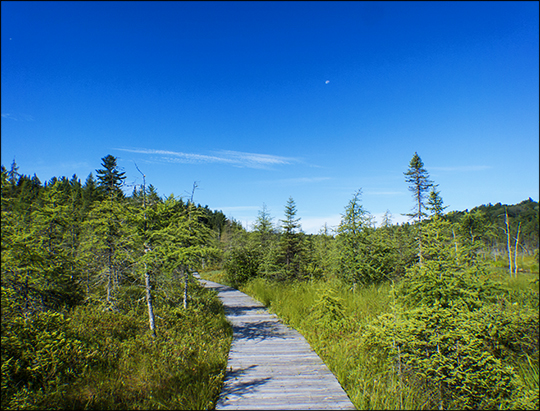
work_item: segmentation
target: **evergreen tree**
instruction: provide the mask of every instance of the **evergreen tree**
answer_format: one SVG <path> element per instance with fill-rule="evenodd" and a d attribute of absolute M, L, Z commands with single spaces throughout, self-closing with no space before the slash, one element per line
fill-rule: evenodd
<path fill-rule="evenodd" d="M 18 173 L 19 168 L 16 163 L 15 159 L 13 159 L 10 170 L 9 169 L 8 176 L 8 181 L 11 183 L 12 187 L 16 185 L 20 176 L 19 171 Z"/>
<path fill-rule="evenodd" d="M 438 185 L 433 185 L 430 192 L 428 197 L 426 209 L 430 211 L 433 216 L 442 216 L 444 211 L 449 206 L 443 206 L 443 201 L 439 191 L 435 190 Z"/>
<path fill-rule="evenodd" d="M 14 303 L 26 316 L 35 312 L 77 303 L 82 297 L 79 285 L 78 265 L 74 257 L 69 229 L 72 225 L 73 215 L 65 201 L 65 197 L 59 182 L 42 193 L 43 198 L 40 205 L 21 212 L 28 213 L 27 218 L 21 218 L 20 212 L 2 210 L 2 286 L 12 290 L 15 299 Z"/>
<path fill-rule="evenodd" d="M 426 209 L 425 199 L 427 191 L 433 186 L 433 182 L 429 178 L 429 173 L 424 169 L 424 164 L 416 151 L 410 162 L 408 171 L 404 173 L 406 181 L 409 185 L 409 190 L 413 193 L 413 197 L 415 201 L 415 206 L 412 213 L 406 215 L 417 220 L 419 223 L 427 214 L 422 210 Z M 418 259 L 421 264 L 422 262 L 422 242 L 421 227 L 419 224 L 418 228 L 419 232 L 418 239 Z"/>
<path fill-rule="evenodd" d="M 93 202 L 97 200 L 98 195 L 97 191 L 98 191 L 97 185 L 92 172 L 90 173 L 87 178 L 83 186 L 82 187 L 83 207 L 87 212 L 91 207 Z"/>
<path fill-rule="evenodd" d="M 312 280 L 322 278 L 325 276 L 330 277 L 338 270 L 337 265 L 337 261 L 338 257 L 336 247 L 336 242 L 332 232 L 325 223 L 324 225 L 316 236 L 310 236 L 310 242 L 312 246 L 307 270 Z"/>
<path fill-rule="evenodd" d="M 361 192 L 361 188 L 353 196 L 346 207 L 339 226 L 338 227 L 337 243 L 339 258 L 339 271 L 344 280 L 350 283 L 358 283 L 367 284 L 377 281 L 377 275 L 370 264 L 369 245 L 368 231 L 372 228 L 372 216 L 363 207 L 360 202 Z"/>
<path fill-rule="evenodd" d="M 102 158 L 102 165 L 103 169 L 96 170 L 99 189 L 107 196 L 118 196 L 123 197 L 122 187 L 126 178 L 125 173 L 118 170 L 117 162 L 117 158 L 111 155 Z"/>
<path fill-rule="evenodd" d="M 114 201 L 108 199 L 94 203 L 84 222 L 81 243 L 79 250 L 79 258 L 83 261 L 86 272 L 85 281 L 88 290 L 98 290 L 97 299 L 102 300 L 104 293 L 107 309 L 117 309 L 117 302 L 121 284 L 137 281 L 134 270 L 136 259 L 142 252 L 142 247 L 140 239 L 136 234 L 134 228 L 134 219 L 137 215 L 134 209 L 125 201 Z"/>
<path fill-rule="evenodd" d="M 274 227 L 272 221 L 273 219 L 268 211 L 266 204 L 263 203 L 262 210 L 259 210 L 257 218 L 254 225 L 254 231 L 258 233 L 260 237 L 261 245 L 265 245 L 268 240 L 275 232 Z"/>
<path fill-rule="evenodd" d="M 386 210 L 386 211 L 383 216 L 382 220 L 381 227 L 391 227 L 392 225 L 392 215 L 390 211 L 391 210 Z"/>
<path fill-rule="evenodd" d="M 424 169 L 424 164 L 416 151 L 410 162 L 408 171 L 404 173 L 406 181 L 409 185 L 409 190 L 413 193 L 413 197 L 416 205 L 412 213 L 406 215 L 419 221 L 428 214 L 423 211 L 426 209 L 425 200 L 426 194 L 433 184 L 429 177 L 429 173 Z"/>
<path fill-rule="evenodd" d="M 285 218 L 281 220 L 282 233 L 280 239 L 281 250 L 284 257 L 285 273 L 286 277 L 298 277 L 300 273 L 301 245 L 301 236 L 298 230 L 301 230 L 300 218 L 296 218 L 296 205 L 292 197 L 289 198 L 285 207 Z"/>

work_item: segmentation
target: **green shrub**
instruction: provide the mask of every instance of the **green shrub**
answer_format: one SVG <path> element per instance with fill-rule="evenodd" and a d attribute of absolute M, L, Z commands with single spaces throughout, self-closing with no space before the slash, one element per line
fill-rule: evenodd
<path fill-rule="evenodd" d="M 88 409 L 208 409 L 213 407 L 220 391 L 232 336 L 231 328 L 224 316 L 224 311 L 215 293 L 194 285 L 190 290 L 190 305 L 188 309 L 172 307 L 167 303 L 154 305 L 158 335 L 154 339 L 148 329 L 148 316 L 145 305 L 126 312 L 104 310 L 102 306 L 80 306 L 66 313 L 43 312 L 27 318 L 11 314 L 2 317 L 2 409 L 36 409 L 51 408 Z"/>
<path fill-rule="evenodd" d="M 69 324 L 70 320 L 61 313 L 49 312 L 39 312 L 29 317 L 14 317 L 8 322 L 2 321 L 2 408 L 40 408 L 45 405 L 50 406 L 60 406 L 69 382 L 79 377 L 88 367 L 94 363 L 98 354 L 69 332 Z"/>
<path fill-rule="evenodd" d="M 405 379 L 420 379 L 433 392 L 429 408 L 439 407 L 465 409 L 511 408 L 514 396 L 520 389 L 520 382 L 513 367 L 505 363 L 495 353 L 488 350 L 489 326 L 486 322 L 488 317 L 454 308 L 444 308 L 437 305 L 433 307 L 423 306 L 405 311 L 395 317 L 389 314 L 384 314 L 367 327 L 363 335 L 362 344 L 374 353 L 385 354 L 391 363 L 398 363 L 397 369 L 401 370 Z"/>
<path fill-rule="evenodd" d="M 226 253 L 224 265 L 227 280 L 233 287 L 237 288 L 250 279 L 256 277 L 259 271 L 259 267 L 261 263 L 262 254 L 259 246 L 251 243 L 249 243 L 242 246 L 238 246 L 233 248 Z"/>

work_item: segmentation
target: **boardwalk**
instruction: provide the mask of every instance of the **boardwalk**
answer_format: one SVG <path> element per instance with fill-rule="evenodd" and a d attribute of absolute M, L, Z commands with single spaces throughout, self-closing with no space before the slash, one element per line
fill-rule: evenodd
<path fill-rule="evenodd" d="M 203 280 L 196 274 L 203 285 L 216 290 L 225 307 L 227 318 L 233 327 L 233 340 L 228 361 L 227 372 L 216 410 L 247 409 L 253 410 L 286 409 L 354 409 L 353 405 L 335 377 L 309 345 L 302 335 L 285 325 L 274 315 L 269 313 L 263 305 L 240 291 L 217 283 Z"/>

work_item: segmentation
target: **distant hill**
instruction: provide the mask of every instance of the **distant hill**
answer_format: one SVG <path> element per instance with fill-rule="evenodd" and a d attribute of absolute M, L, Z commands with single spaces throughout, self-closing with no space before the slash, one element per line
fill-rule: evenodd
<path fill-rule="evenodd" d="M 470 214 L 480 211 L 491 227 L 490 232 L 493 246 L 497 248 L 506 248 L 505 215 L 507 209 L 510 223 L 510 230 L 511 236 L 515 239 L 519 225 L 519 242 L 521 250 L 531 254 L 535 251 L 539 249 L 539 216 L 540 210 L 539 203 L 533 200 L 530 198 L 517 204 L 509 205 L 498 203 L 494 205 L 490 204 L 478 206 L 470 210 Z M 458 212 L 454 212 L 447 214 L 451 221 L 459 221 L 469 210 Z"/>

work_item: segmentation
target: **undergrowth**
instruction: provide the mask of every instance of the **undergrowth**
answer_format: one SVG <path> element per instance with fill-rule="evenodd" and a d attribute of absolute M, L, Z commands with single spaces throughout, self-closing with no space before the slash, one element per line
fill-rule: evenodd
<path fill-rule="evenodd" d="M 468 365 L 465 361 L 457 371 L 441 381 L 446 390 L 442 396 L 441 387 L 421 374 L 422 367 L 434 367 L 432 363 L 414 363 L 416 345 L 411 345 L 412 351 L 396 360 L 399 346 L 406 351 L 408 342 L 399 340 L 399 336 L 421 344 L 421 329 L 426 326 L 423 317 L 438 323 L 446 311 L 420 310 L 409 319 L 400 314 L 394 300 L 391 283 L 355 288 L 336 280 L 312 282 L 275 282 L 260 278 L 251 279 L 241 289 L 267 306 L 287 323 L 300 331 L 336 376 L 356 407 L 360 409 L 415 409 L 484 407 L 534 409 L 538 404 L 538 284 L 529 276 L 520 275 L 517 279 L 500 278 L 503 286 L 497 301 L 476 314 L 472 313 L 467 317 L 449 315 L 445 321 L 461 328 L 448 334 L 448 348 L 465 344 L 464 351 L 455 358 L 475 362 Z M 481 397 L 484 389 L 482 385 L 482 378 L 504 387 L 504 391 L 486 391 L 493 399 Z M 479 380 L 470 380 L 462 389 L 452 388 L 451 381 L 459 381 L 467 376 L 476 378 L 477 372 Z M 490 357 L 477 363 L 476 353 L 489 349 Z M 453 356 L 444 357 L 444 367 L 452 367 Z M 475 365 L 488 360 L 491 372 Z M 390 352 L 380 351 L 383 346 L 389 347 Z M 414 361 L 407 363 L 407 355 L 411 357 Z"/>
<path fill-rule="evenodd" d="M 196 287 L 187 309 L 163 305 L 156 309 L 157 338 L 152 337 L 148 330 L 148 318 L 143 306 L 127 312 L 104 311 L 96 306 L 80 306 L 62 313 L 44 312 L 25 318 L 4 316 L 8 304 L 3 297 L 2 344 L 2 409 L 34 409 L 53 408 L 98 409 L 212 409 L 220 392 L 232 336 L 230 325 L 226 322 L 221 304 L 217 300 L 215 292 Z"/>

